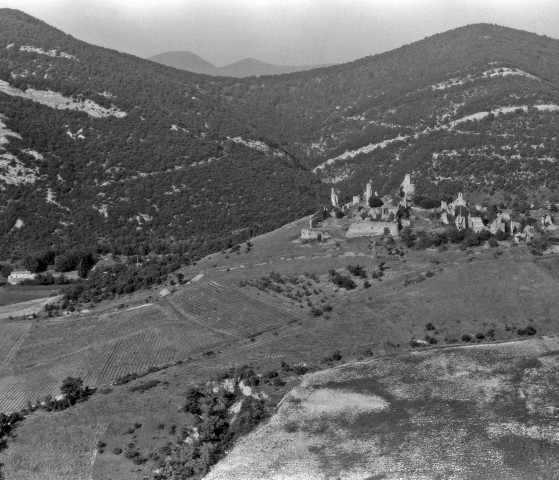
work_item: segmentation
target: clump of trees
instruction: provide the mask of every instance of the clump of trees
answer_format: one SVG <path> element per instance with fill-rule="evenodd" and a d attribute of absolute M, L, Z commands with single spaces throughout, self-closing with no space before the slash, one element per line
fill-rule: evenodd
<path fill-rule="evenodd" d="M 194 427 L 185 429 L 179 443 L 172 449 L 165 452 L 168 456 L 160 465 L 158 471 L 155 475 L 154 479 L 188 478 L 199 479 L 206 475 L 212 465 L 219 461 L 237 438 L 247 434 L 269 415 L 269 409 L 265 400 L 243 395 L 238 388 L 238 383 L 241 379 L 246 382 L 250 382 L 250 378 L 256 376 L 250 367 L 243 367 L 235 378 L 236 387 L 233 392 L 221 386 L 216 388 L 212 385 L 196 385 L 189 387 L 185 395 L 185 401 L 182 410 L 194 416 Z M 233 416 L 228 412 L 234 402 L 240 402 L 239 412 Z"/>
<path fill-rule="evenodd" d="M 345 288 L 347 290 L 355 289 L 357 285 L 355 283 L 349 276 L 344 276 L 332 269 L 330 270 L 331 280 L 333 284 L 341 288 Z"/>

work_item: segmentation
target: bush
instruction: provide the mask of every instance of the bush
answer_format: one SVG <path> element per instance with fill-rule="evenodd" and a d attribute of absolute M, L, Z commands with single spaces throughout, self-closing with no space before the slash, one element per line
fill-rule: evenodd
<path fill-rule="evenodd" d="M 113 454 L 116 455 L 120 455 L 122 453 L 122 449 L 117 447 L 113 449 Z"/>
<path fill-rule="evenodd" d="M 507 235 L 506 234 L 503 230 L 499 229 L 496 233 L 495 236 L 496 240 L 501 241 L 503 241 L 507 239 Z"/>
<path fill-rule="evenodd" d="M 359 265 L 351 265 L 351 264 L 346 267 L 349 272 L 353 275 L 356 276 L 361 276 L 361 279 L 362 278 L 366 278 L 366 271 L 365 270 L 363 266 Z M 362 277 L 364 273 L 365 277 Z"/>
<path fill-rule="evenodd" d="M 528 336 L 532 336 L 536 334 L 537 332 L 535 328 L 531 326 L 528 326 L 522 329 L 519 328 L 517 331 L 517 334 L 521 336 L 525 336 L 524 335 Z"/>
<path fill-rule="evenodd" d="M 488 241 L 492 236 L 491 232 L 488 230 L 481 230 L 481 231 L 477 233 L 478 238 L 483 242 L 486 241 Z"/>
<path fill-rule="evenodd" d="M 161 382 L 158 380 L 149 380 L 149 381 L 130 387 L 129 390 L 131 392 L 138 392 L 143 393 L 148 390 L 156 386 Z"/>
<path fill-rule="evenodd" d="M 344 289 L 350 290 L 356 288 L 356 285 L 354 281 L 348 276 L 343 276 L 338 273 L 336 273 L 331 279 L 334 284 L 341 288 L 346 288 Z"/>
<path fill-rule="evenodd" d="M 189 387 L 185 395 L 186 399 L 185 403 L 183 406 L 183 411 L 191 413 L 198 416 L 201 412 L 200 406 L 201 402 L 205 396 L 201 389 L 198 387 Z"/>
<path fill-rule="evenodd" d="M 466 236 L 466 230 L 458 230 L 458 229 L 454 227 L 450 227 L 446 232 L 447 237 L 450 243 L 462 243 Z"/>
<path fill-rule="evenodd" d="M 491 237 L 488 242 L 488 245 L 492 248 L 494 248 L 499 247 L 499 242 L 495 239 L 497 238 Z"/>
<path fill-rule="evenodd" d="M 472 230 L 468 229 L 466 232 L 462 245 L 466 248 L 472 247 L 475 246 L 479 246 L 482 242 L 481 238 Z"/>
<path fill-rule="evenodd" d="M 427 331 L 435 330 L 435 326 L 430 322 L 428 323 L 427 323 L 425 327 Z"/>
<path fill-rule="evenodd" d="M 470 335 L 466 334 L 463 334 L 461 338 L 463 342 L 469 342 L 473 339 L 472 338 Z"/>
<path fill-rule="evenodd" d="M 308 368 L 306 366 L 300 365 L 298 365 L 293 367 L 293 371 L 298 375 L 303 375 L 307 373 L 308 372 Z"/>
<path fill-rule="evenodd" d="M 402 229 L 400 233 L 400 238 L 403 243 L 406 247 L 411 248 L 416 240 L 417 236 L 416 236 L 411 228 L 412 227 L 407 226 Z"/>

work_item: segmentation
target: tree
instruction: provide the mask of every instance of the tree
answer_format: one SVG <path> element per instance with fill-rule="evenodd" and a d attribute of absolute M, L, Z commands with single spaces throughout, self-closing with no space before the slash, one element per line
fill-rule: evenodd
<path fill-rule="evenodd" d="M 13 267 L 9 264 L 2 264 L 0 267 L 0 274 L 5 277 L 7 277 L 12 273 L 13 269 Z"/>
<path fill-rule="evenodd" d="M 411 227 L 407 226 L 405 227 L 404 227 L 400 233 L 400 238 L 406 247 L 411 248 L 414 244 L 415 241 L 417 237 L 414 233 Z"/>
<path fill-rule="evenodd" d="M 383 206 L 384 204 L 384 203 L 380 198 L 372 196 L 372 197 L 369 198 L 369 206 L 372 208 L 379 208 Z"/>
<path fill-rule="evenodd" d="M 62 394 L 65 395 L 66 400 L 71 404 L 69 405 L 74 405 L 75 403 L 83 401 L 87 396 L 88 388 L 83 386 L 83 381 L 80 377 L 76 378 L 69 376 L 63 382 L 60 388 Z"/>
<path fill-rule="evenodd" d="M 24 268 L 32 273 L 36 273 L 46 271 L 47 265 L 43 258 L 33 255 L 29 255 L 24 258 L 23 263 Z"/>

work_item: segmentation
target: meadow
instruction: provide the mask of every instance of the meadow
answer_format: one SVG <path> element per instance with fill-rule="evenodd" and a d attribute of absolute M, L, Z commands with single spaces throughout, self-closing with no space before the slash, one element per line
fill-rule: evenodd
<path fill-rule="evenodd" d="M 14 286 L 8 285 L 0 288 L 0 307 L 4 306 L 32 300 L 40 299 L 56 295 L 59 289 L 56 289 L 51 286 Z"/>

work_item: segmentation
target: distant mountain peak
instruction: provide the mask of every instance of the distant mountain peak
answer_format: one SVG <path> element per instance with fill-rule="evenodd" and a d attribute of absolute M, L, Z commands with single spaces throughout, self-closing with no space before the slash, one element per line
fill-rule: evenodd
<path fill-rule="evenodd" d="M 217 67 L 195 54 L 189 51 L 174 51 L 172 52 L 166 52 L 147 58 L 149 60 L 182 70 L 216 76 L 246 77 L 255 76 L 283 74 L 309 70 L 315 68 L 319 68 L 325 65 L 310 66 L 308 65 L 302 66 L 296 66 L 278 65 L 261 61 L 251 57 L 243 59 L 222 67 Z"/>
<path fill-rule="evenodd" d="M 183 70 L 190 71 L 196 73 L 202 73 L 212 75 L 216 75 L 215 71 L 216 67 L 212 64 L 199 56 L 189 51 L 174 51 L 170 52 L 165 52 L 149 58 L 147 59 L 161 64 Z"/>

